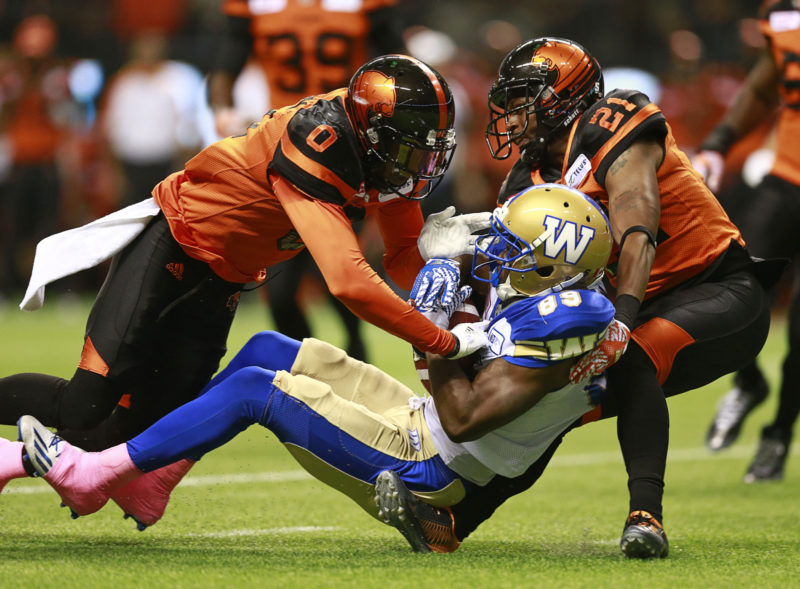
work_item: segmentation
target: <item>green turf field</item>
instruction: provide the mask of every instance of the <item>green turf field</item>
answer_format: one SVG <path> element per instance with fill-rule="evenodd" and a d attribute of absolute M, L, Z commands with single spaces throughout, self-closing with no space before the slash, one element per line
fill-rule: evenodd
<path fill-rule="evenodd" d="M 630 561 L 622 557 L 617 544 L 627 510 L 626 480 L 612 421 L 594 424 L 570 434 L 541 481 L 530 491 L 509 501 L 452 555 L 416 555 L 397 532 L 367 516 L 347 498 L 305 475 L 268 431 L 255 425 L 226 446 L 206 456 L 175 491 L 168 512 L 159 524 L 140 534 L 113 503 L 94 515 L 73 521 L 44 481 L 29 479 L 10 482 L 0 497 L 0 588 L 321 587 L 800 587 L 800 447 L 795 443 L 785 479 L 781 484 L 746 485 L 740 481 L 753 452 L 758 429 L 773 414 L 774 396 L 748 420 L 740 443 L 718 455 L 709 455 L 702 441 L 716 402 L 729 385 L 727 379 L 670 401 L 672 430 L 665 502 L 665 525 L 671 542 L 669 559 L 661 561 Z M 12 305 L 0 306 L 0 376 L 26 370 L 70 376 L 78 359 L 87 306 L 80 302 L 66 303 L 54 297 L 37 313 L 21 313 Z M 405 344 L 370 327 L 368 335 L 372 361 L 419 390 Z M 263 305 L 249 294 L 236 320 L 229 348 L 235 350 L 254 332 L 268 326 Z M 775 382 L 785 338 L 779 320 L 762 357 L 770 379 Z M 341 345 L 342 333 L 325 307 L 314 311 L 312 319 L 320 337 Z M 13 428 L 0 426 L 0 435 L 17 436 Z"/>

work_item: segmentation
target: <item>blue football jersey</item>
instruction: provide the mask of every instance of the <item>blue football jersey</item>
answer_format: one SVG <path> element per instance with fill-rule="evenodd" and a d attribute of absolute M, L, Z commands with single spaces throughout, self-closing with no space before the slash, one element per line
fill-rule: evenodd
<path fill-rule="evenodd" d="M 490 343 L 488 351 L 482 355 L 480 363 L 484 365 L 497 356 L 511 363 L 529 367 L 545 367 L 583 354 L 593 349 L 603 337 L 614 316 L 614 306 L 604 295 L 590 290 L 566 290 L 560 292 L 519 300 L 500 312 L 491 322 L 488 332 Z"/>

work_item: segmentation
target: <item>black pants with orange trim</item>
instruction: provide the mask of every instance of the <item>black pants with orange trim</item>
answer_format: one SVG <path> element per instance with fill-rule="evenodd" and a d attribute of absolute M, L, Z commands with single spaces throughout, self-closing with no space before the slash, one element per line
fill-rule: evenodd
<path fill-rule="evenodd" d="M 800 241 L 796 231 L 800 223 L 800 186 L 773 175 L 767 175 L 757 188 L 757 196 L 743 212 L 740 227 L 749 251 L 754 255 L 765 258 L 787 258 L 797 263 L 800 259 Z M 781 380 L 779 390 L 779 401 L 773 421 L 766 428 L 772 437 L 785 438 L 791 436 L 794 425 L 800 413 L 800 335 L 800 289 L 795 273 L 795 282 L 787 316 L 788 345 L 781 369 Z M 750 390 L 757 390 L 766 379 L 755 361 L 739 370 L 736 380 L 738 385 Z M 773 299 L 778 292 L 772 292 Z"/>
<path fill-rule="evenodd" d="M 0 379 L 0 423 L 12 425 L 23 414 L 32 414 L 46 425 L 57 428 L 64 438 L 85 450 L 99 450 L 122 442 L 139 433 L 168 412 L 195 397 L 215 372 L 226 351 L 226 341 L 242 285 L 223 281 L 204 263 L 190 258 L 173 238 L 164 216 L 158 215 L 138 237 L 114 258 L 105 281 L 91 309 L 79 368 L 70 380 L 42 374 L 19 374 Z"/>
<path fill-rule="evenodd" d="M 643 509 L 662 519 L 661 502 L 668 442 L 669 419 L 666 403 L 667 397 L 701 387 L 751 361 L 761 349 L 768 335 L 770 318 L 768 300 L 758 280 L 748 271 L 739 271 L 717 280 L 676 289 L 642 305 L 629 347 L 618 363 L 608 370 L 608 388 L 602 404 L 601 419 L 618 416 L 618 434 L 629 477 L 630 509 Z M 453 508 L 457 536 L 462 540 L 487 518 L 508 498 L 529 488 L 538 480 L 565 434 L 584 422 L 578 420 L 552 443 L 548 451 L 521 476 L 513 479 L 496 476 L 487 486 L 478 488 Z"/>

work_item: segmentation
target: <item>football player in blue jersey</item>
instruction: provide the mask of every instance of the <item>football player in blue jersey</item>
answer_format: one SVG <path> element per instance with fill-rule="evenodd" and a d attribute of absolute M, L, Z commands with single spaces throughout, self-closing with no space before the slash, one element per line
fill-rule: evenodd
<path fill-rule="evenodd" d="M 593 289 L 601 279 L 613 243 L 608 221 L 600 207 L 577 190 L 557 185 L 544 185 L 525 190 L 494 212 L 491 231 L 477 241 L 472 273 L 485 287 L 484 321 L 455 325 L 461 337 L 483 340 L 486 346 L 473 356 L 470 364 L 427 353 L 433 395 L 424 398 L 377 368 L 348 357 L 342 350 L 312 338 L 299 342 L 273 332 L 263 332 L 252 338 L 197 399 L 173 411 L 132 440 L 99 453 L 83 453 L 27 416 L 20 420 L 20 435 L 37 469 L 75 514 L 84 515 L 100 509 L 116 489 L 151 471 L 183 459 L 195 459 L 226 442 L 255 422 L 274 432 L 300 464 L 320 480 L 347 494 L 370 514 L 399 528 L 417 550 L 451 551 L 458 547 L 429 544 L 424 536 L 405 526 L 401 506 L 419 497 L 442 512 L 497 476 L 513 477 L 525 472 L 569 426 L 594 410 L 603 387 L 596 377 L 572 384 L 568 375 L 576 360 L 607 337 L 615 312 L 608 298 Z M 454 312 L 472 292 L 469 285 L 456 288 L 443 305 L 432 305 L 422 313 L 446 329 Z M 151 513 L 162 514 L 170 495 L 167 488 L 161 496 L 151 496 Z"/>

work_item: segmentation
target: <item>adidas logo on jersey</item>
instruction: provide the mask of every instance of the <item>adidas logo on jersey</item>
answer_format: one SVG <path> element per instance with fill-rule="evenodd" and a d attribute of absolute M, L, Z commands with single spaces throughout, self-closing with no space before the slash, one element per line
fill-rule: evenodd
<path fill-rule="evenodd" d="M 421 443 L 419 434 L 416 429 L 410 430 L 406 429 L 409 435 L 409 441 L 412 447 L 415 451 L 420 452 L 421 450 Z"/>
<path fill-rule="evenodd" d="M 166 269 L 178 280 L 183 280 L 184 264 L 180 263 L 166 263 Z"/>

